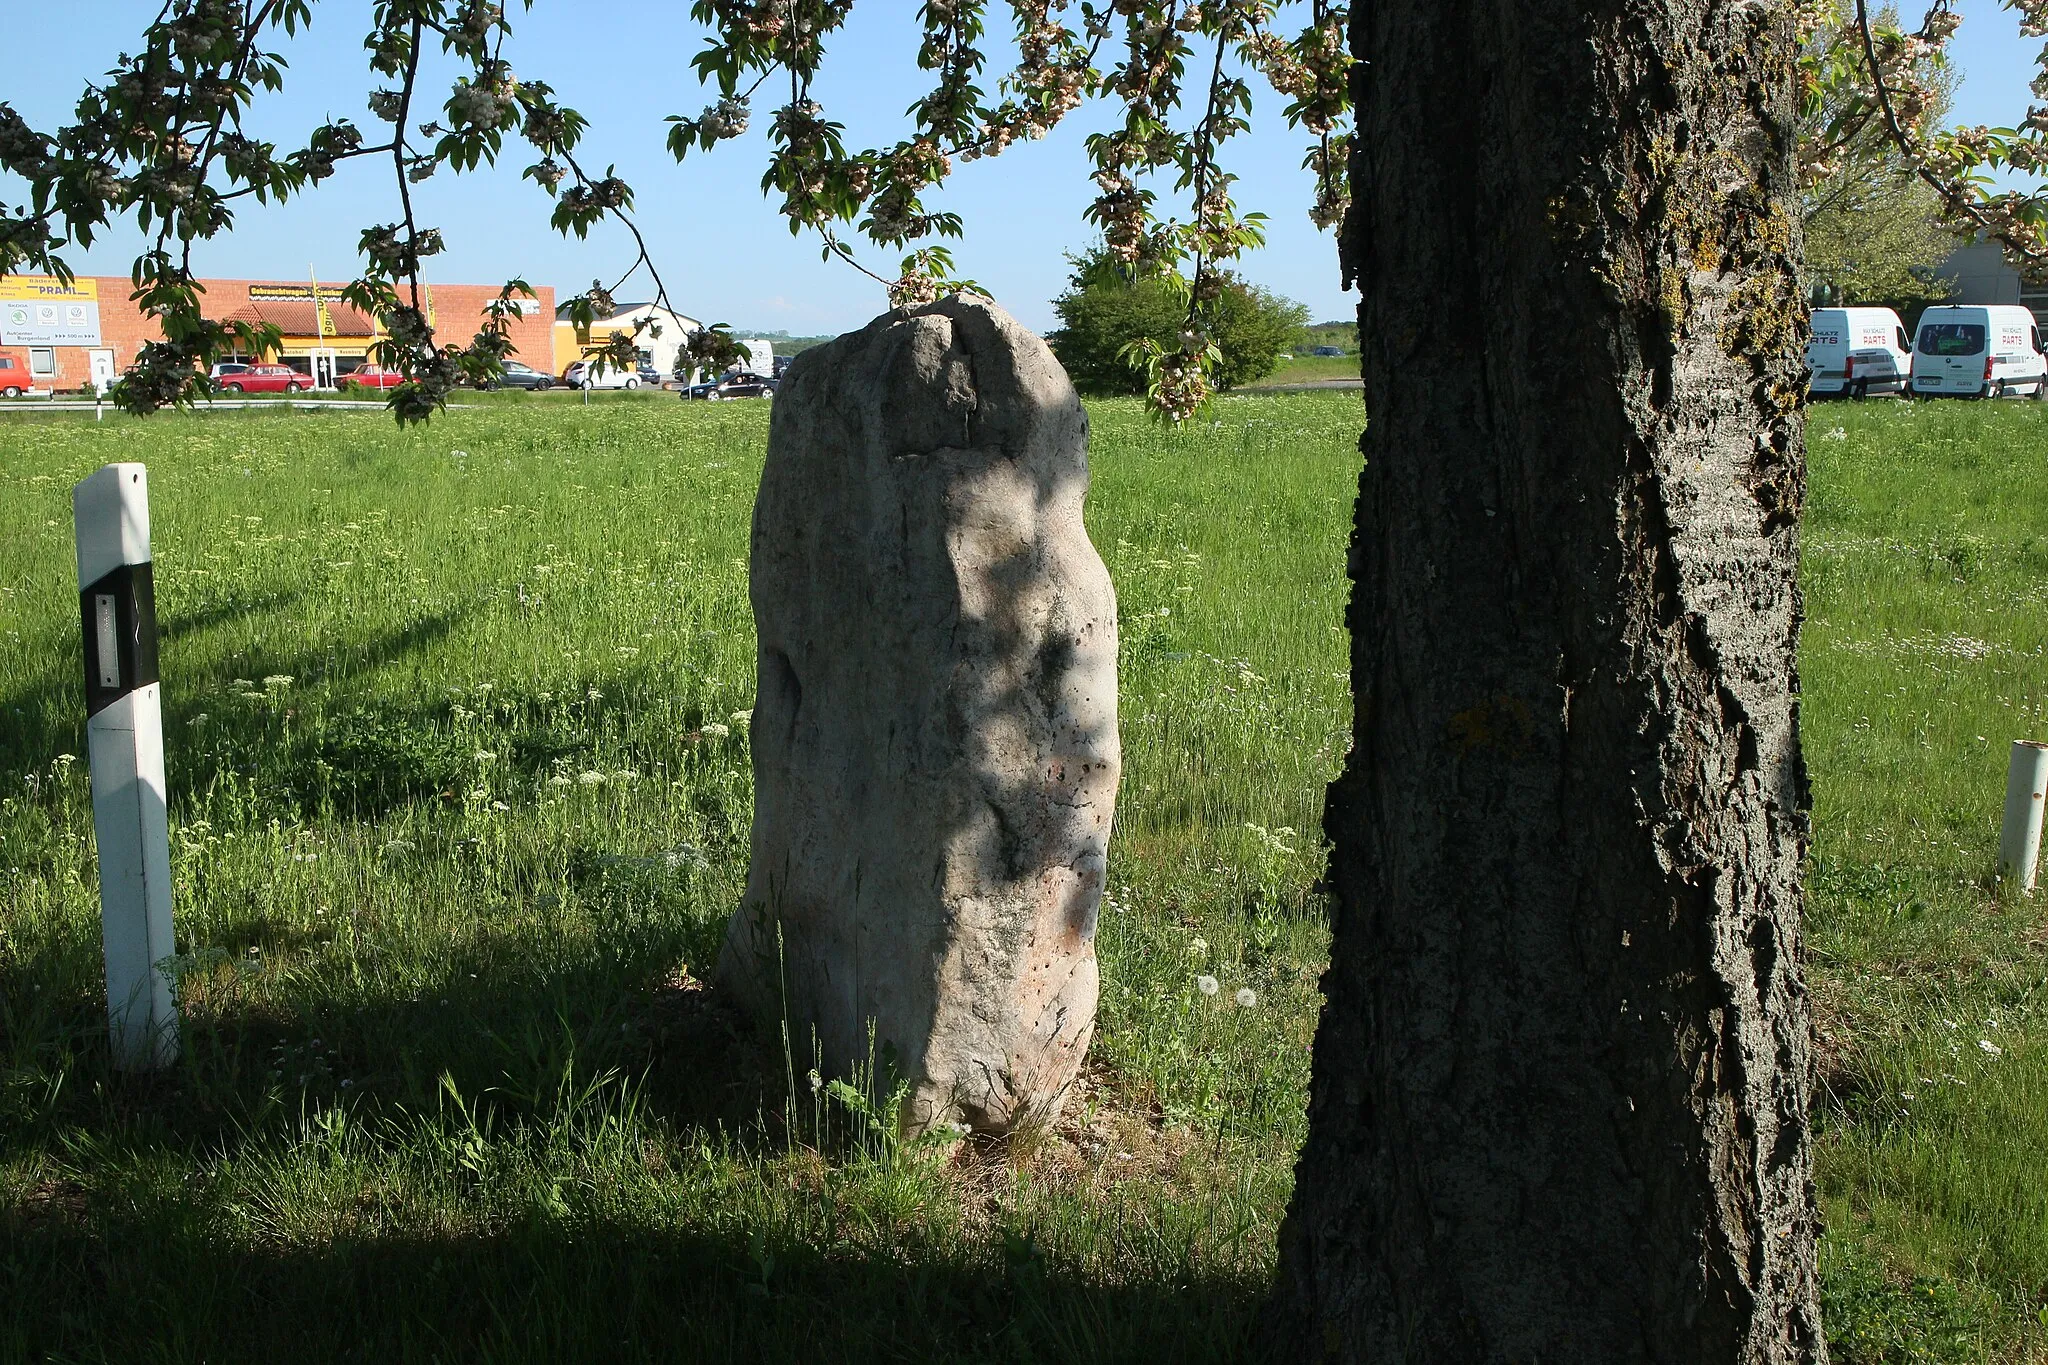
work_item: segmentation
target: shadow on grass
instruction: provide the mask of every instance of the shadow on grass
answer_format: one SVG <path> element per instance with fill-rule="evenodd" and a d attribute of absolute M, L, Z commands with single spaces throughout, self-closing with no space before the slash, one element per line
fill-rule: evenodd
<path fill-rule="evenodd" d="M 1125 1245 L 1112 1270 L 1082 1273 L 1049 1260 L 1028 1237 L 982 1225 L 948 1238 L 917 1207 L 952 1188 L 926 1181 L 901 1204 L 888 1173 L 778 1160 L 794 1150 L 786 1100 L 805 1068 L 672 965 L 685 943 L 650 933 L 613 956 L 508 968 L 485 955 L 455 959 L 421 998 L 361 1000 L 341 989 L 304 991 L 297 1014 L 236 1001 L 224 962 L 187 1027 L 187 1056 L 164 1077 L 117 1076 L 108 1069 L 100 1004 L 75 988 L 61 1004 L 6 1012 L 55 969 L 90 978 L 78 962 L 27 963 L 0 975 L 0 1020 L 11 1036 L 0 1081 L 0 1153 L 32 1182 L 0 1205 L 0 1359 L 408 1360 L 1031 1361 L 1240 1359 L 1262 1288 L 1237 1271 L 1191 1276 L 1172 1247 L 1171 1212 L 1090 1209 Z M 691 1154 L 724 1152 L 723 1177 Z M 606 1123 L 625 1136 L 607 1149 Z"/>
<path fill-rule="evenodd" d="M 438 644 L 459 625 L 469 609 L 459 606 L 383 632 L 342 654 L 326 650 L 291 656 L 266 656 L 256 663 L 231 664 L 223 659 L 210 671 L 196 671 L 181 663 L 176 646 L 177 640 L 228 620 L 283 611 L 295 602 L 297 594 L 280 594 L 172 617 L 162 624 L 165 725 L 169 749 L 178 748 L 183 724 L 212 704 L 206 699 L 230 690 L 237 667 L 324 681 L 346 681 Z M 43 770 L 61 753 L 83 753 L 85 722 L 83 687 L 77 659 L 68 653 L 33 681 L 0 699 L 0 769 Z M 203 787 L 211 774 L 207 764 L 171 763 L 166 771 L 174 802 Z"/>
<path fill-rule="evenodd" d="M 316 1250 L 265 1254 L 219 1236 L 178 1202 L 149 1200 L 117 1211 L 82 1209 L 74 1192 L 58 1188 L 35 1205 L 0 1214 L 0 1278 L 8 1289 L 0 1315 L 0 1354 L 10 1359 L 270 1361 L 760 1361 L 1186 1361 L 1243 1359 L 1258 1287 L 1239 1284 L 1104 1284 L 1058 1271 L 1020 1238 L 978 1256 L 966 1249 L 900 1245 L 869 1254 L 820 1255 L 765 1228 L 725 1234 L 623 1223 L 533 1218 L 495 1234 L 428 1239 L 343 1231 Z"/>
<path fill-rule="evenodd" d="M 266 929 L 261 941 L 188 953 L 181 960 L 182 1055 L 178 1065 L 159 1075 L 119 1075 L 110 1065 L 97 943 L 46 944 L 43 951 L 0 957 L 0 1155 L 28 1156 L 69 1132 L 91 1132 L 134 1158 L 260 1143 L 306 1114 L 341 1105 L 367 1115 L 433 1113 L 451 1088 L 485 1115 L 508 1122 L 541 1118 L 560 1104 L 564 1088 L 605 1075 L 631 1079 L 640 1111 L 675 1128 L 780 1144 L 790 1078 L 807 1070 L 808 1061 L 786 1062 L 779 1045 L 722 1004 L 680 964 L 709 959 L 723 925 L 665 921 L 626 929 L 575 951 L 525 938 L 486 939 L 439 955 L 433 974 L 404 996 L 367 986 L 355 963 L 308 969 L 285 990 L 247 988 L 246 973 L 268 951 L 292 947 Z"/>

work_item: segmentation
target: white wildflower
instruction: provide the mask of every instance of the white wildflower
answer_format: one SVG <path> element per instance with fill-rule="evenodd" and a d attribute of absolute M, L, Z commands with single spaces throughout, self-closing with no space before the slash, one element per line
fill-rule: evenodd
<path fill-rule="evenodd" d="M 1204 937 L 1197 935 L 1191 939 L 1188 945 L 1188 951 L 1190 956 L 1202 958 L 1208 954 L 1210 946 L 1208 942 Z"/>
<path fill-rule="evenodd" d="M 1252 1008 L 1257 1002 L 1257 993 L 1249 987 L 1242 987 L 1235 994 L 1236 1005 L 1243 1008 Z"/>
<path fill-rule="evenodd" d="M 603 784 L 606 779 L 604 773 L 593 770 L 587 770 L 580 773 L 577 778 L 578 782 L 587 787 L 592 787 Z"/>
<path fill-rule="evenodd" d="M 1220 988 L 1220 984 L 1217 978 L 1211 975 L 1204 974 L 1196 977 L 1196 985 L 1199 992 L 1205 996 L 1214 996 Z"/>
<path fill-rule="evenodd" d="M 1998 1045 L 1987 1039 L 1978 1039 L 1978 1045 L 1982 1051 L 1991 1056 L 1999 1056 L 2003 1054 L 2003 1049 Z"/>
<path fill-rule="evenodd" d="M 702 728 L 702 732 L 706 737 L 720 738 L 728 736 L 731 729 L 725 724 L 713 722 L 705 724 Z"/>

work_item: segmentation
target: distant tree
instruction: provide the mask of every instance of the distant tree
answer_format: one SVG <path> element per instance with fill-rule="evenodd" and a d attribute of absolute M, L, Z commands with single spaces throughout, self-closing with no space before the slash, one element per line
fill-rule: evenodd
<path fill-rule="evenodd" d="M 1047 338 L 1078 388 L 1092 394 L 1144 394 L 1150 379 L 1146 362 L 1132 347 L 1149 341 L 1170 351 L 1179 348 L 1188 313 L 1188 283 L 1179 276 L 1130 274 L 1106 251 L 1100 248 L 1071 260 L 1074 266 L 1067 291 L 1053 301 L 1062 326 Z M 1310 315 L 1304 306 L 1243 280 L 1232 271 L 1218 271 L 1219 288 L 1208 333 L 1219 354 L 1213 363 L 1212 378 L 1218 388 L 1237 387 L 1271 374 L 1281 353 L 1299 342 Z"/>
<path fill-rule="evenodd" d="M 1807 192 L 1805 245 L 1809 281 L 1816 304 L 1886 303 L 1947 297 L 1953 284 L 1938 269 L 1958 243 L 1953 233 L 1942 227 L 1940 198 L 1914 175 L 1909 173 L 1866 177 L 1843 175 Z"/>
<path fill-rule="evenodd" d="M 736 336 L 766 340 L 771 343 L 777 356 L 793 356 L 835 339 L 834 335 L 807 335 L 797 336 L 781 330 L 769 331 L 757 331 L 735 332 Z"/>
<path fill-rule="evenodd" d="M 1326 321 L 1313 324 L 1305 328 L 1296 346 L 1303 348 L 1318 346 L 1334 346 L 1349 354 L 1358 352 L 1360 348 L 1356 321 Z"/>
<path fill-rule="evenodd" d="M 1937 269 L 1957 243 L 1941 198 L 1899 146 L 1860 82 L 1821 80 L 1810 85 L 1800 121 L 1803 180 L 1801 197 L 1808 278 L 1817 303 L 1896 302 L 1944 297 L 1950 288 Z M 1832 18 L 1809 38 L 1809 61 L 1822 72 L 1839 65 L 1855 69 L 1863 63 L 1862 32 L 1846 4 L 1837 4 Z M 1913 72 L 1928 94 L 1922 118 L 1930 126 L 1940 125 L 1951 105 L 1957 74 L 1939 49 L 1928 49 L 1913 59 Z M 1888 7 L 1877 16 L 1881 28 L 1895 28 L 1898 15 Z"/>

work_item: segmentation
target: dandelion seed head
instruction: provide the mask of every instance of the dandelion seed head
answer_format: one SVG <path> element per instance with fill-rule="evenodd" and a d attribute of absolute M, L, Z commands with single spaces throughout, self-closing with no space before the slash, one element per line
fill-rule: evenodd
<path fill-rule="evenodd" d="M 1196 985 L 1199 992 L 1205 996 L 1214 996 L 1220 988 L 1220 984 L 1216 977 L 1203 973 L 1196 978 Z"/>
<path fill-rule="evenodd" d="M 1239 988 L 1235 995 L 1236 1004 L 1243 1008 L 1252 1008 L 1257 1002 L 1257 993 L 1249 987 Z"/>

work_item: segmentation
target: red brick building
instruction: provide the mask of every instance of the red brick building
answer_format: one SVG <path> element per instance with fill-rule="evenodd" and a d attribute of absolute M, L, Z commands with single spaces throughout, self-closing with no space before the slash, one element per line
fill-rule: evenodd
<path fill-rule="evenodd" d="M 134 362 L 141 345 L 161 336 L 130 300 L 134 288 L 127 277 L 77 277 L 69 287 L 48 276 L 0 277 L 0 352 L 13 356 L 39 389 L 77 390 L 92 382 L 95 363 L 110 378 Z M 249 359 L 276 360 L 312 374 L 317 356 L 329 355 L 339 376 L 367 362 L 382 329 L 377 321 L 340 302 L 340 284 L 315 281 L 260 281 L 203 279 L 208 315 L 219 320 L 261 322 L 277 326 L 283 335 L 275 353 Z M 425 298 L 429 320 L 444 341 L 465 344 L 481 325 L 498 286 L 430 283 Z M 554 290 L 540 286 L 510 327 L 517 358 L 534 368 L 554 374 Z"/>

